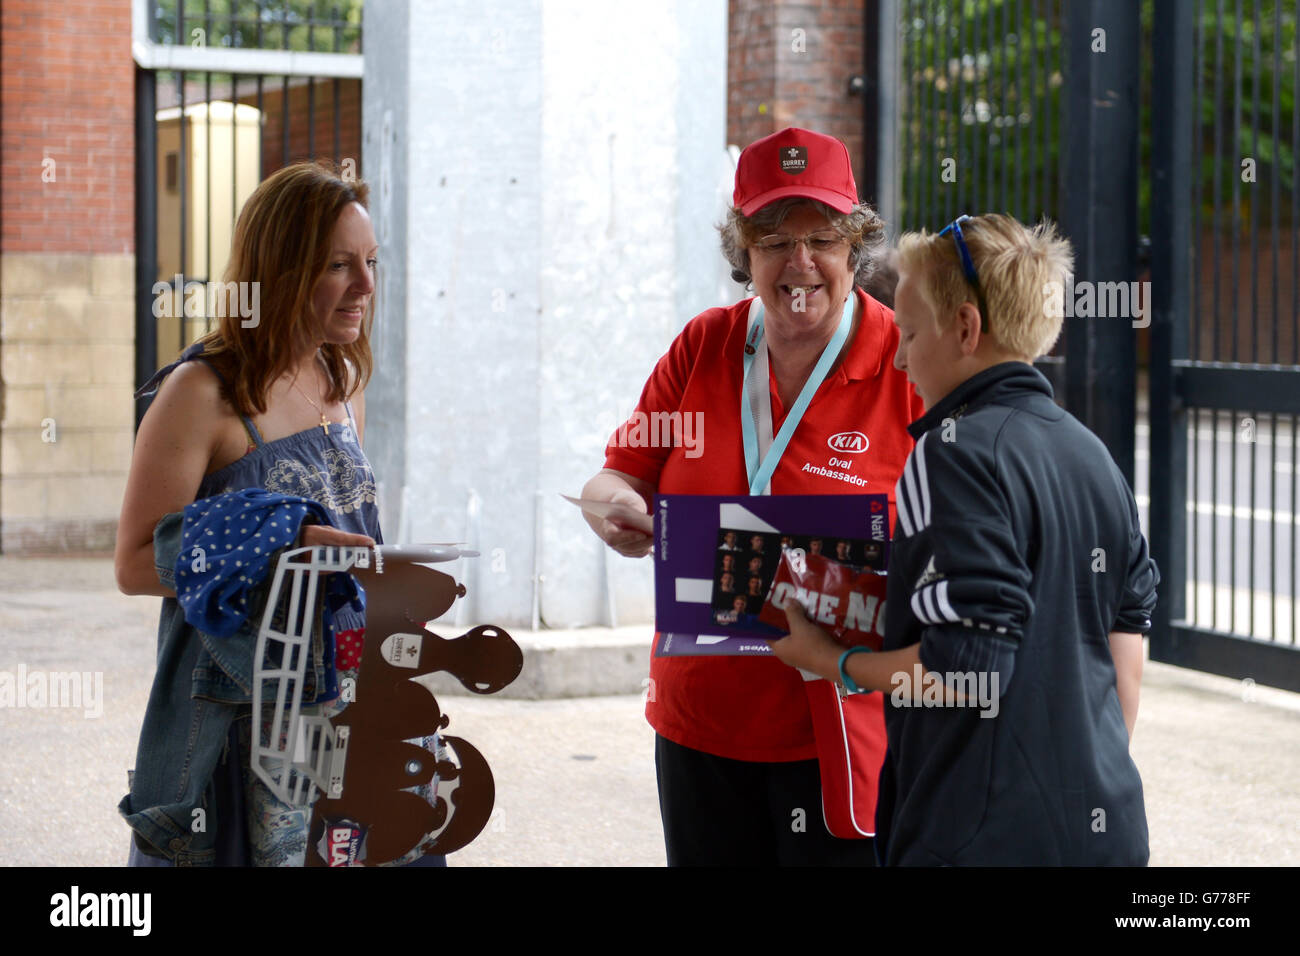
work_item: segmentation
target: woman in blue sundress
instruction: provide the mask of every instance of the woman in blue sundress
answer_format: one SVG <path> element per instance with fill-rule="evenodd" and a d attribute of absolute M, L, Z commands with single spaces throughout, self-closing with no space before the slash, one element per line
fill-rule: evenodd
<path fill-rule="evenodd" d="M 378 246 L 367 210 L 368 187 L 323 164 L 301 163 L 280 170 L 261 183 L 240 212 L 225 281 L 251 309 L 222 308 L 218 329 L 195 343 L 145 387 L 162 383 L 139 428 L 119 523 L 115 557 L 116 582 L 125 594 L 157 595 L 172 603 L 176 594 L 161 582 L 155 564 L 153 535 L 160 519 L 198 500 L 251 487 L 312 499 L 324 508 L 333 526 L 304 524 L 298 542 L 303 545 L 364 546 L 381 541 L 373 473 L 361 446 L 365 424 L 364 388 L 373 369 L 369 335 Z M 251 717 L 241 713 L 232 723 L 226 750 L 213 775 L 215 865 L 303 865 L 311 810 L 283 805 L 249 769 Z M 334 614 L 335 664 L 340 679 L 356 675 L 364 636 L 364 616 L 348 607 Z M 168 865 L 168 860 L 143 853 L 133 839 L 132 865 Z M 410 855 L 401 862 L 443 866 L 444 858 Z M 337 701 L 323 705 L 327 716 L 343 708 Z"/>

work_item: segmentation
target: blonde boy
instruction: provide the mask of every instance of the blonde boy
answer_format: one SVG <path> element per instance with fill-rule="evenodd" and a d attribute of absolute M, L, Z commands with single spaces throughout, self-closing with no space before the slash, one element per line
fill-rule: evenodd
<path fill-rule="evenodd" d="M 845 653 L 796 611 L 791 636 L 772 645 L 783 660 L 845 682 L 846 688 L 885 692 L 889 749 L 881 776 L 876 845 L 882 863 L 908 865 L 1145 865 L 1149 855 L 1141 780 L 1127 750 L 1136 715 L 1142 656 L 1141 633 L 1149 629 L 1159 577 L 1141 534 L 1133 496 L 1102 442 L 1053 402 L 1051 386 L 1030 363 L 1050 350 L 1061 330 L 1061 314 L 1048 292 L 1073 265 L 1070 247 L 1047 223 L 1031 229 L 1006 216 L 963 217 L 937 234 L 908 234 L 899 239 L 895 321 L 902 333 L 894 365 L 909 374 L 928 410 L 910 429 L 917 442 L 896 489 L 897 521 L 890 559 L 887 632 L 882 654 Z"/>

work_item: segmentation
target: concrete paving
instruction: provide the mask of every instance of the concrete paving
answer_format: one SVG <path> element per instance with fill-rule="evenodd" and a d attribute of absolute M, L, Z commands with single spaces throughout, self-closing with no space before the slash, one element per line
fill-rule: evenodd
<path fill-rule="evenodd" d="M 497 779 L 498 799 L 493 821 L 474 843 L 450 858 L 451 865 L 664 865 L 654 777 L 653 734 L 644 720 L 640 693 L 646 675 L 651 630 L 646 628 L 514 634 L 525 649 L 526 667 L 512 697 L 439 696 L 454 733 L 470 740 L 487 756 Z M 0 786 L 0 864 L 110 866 L 124 862 L 129 832 L 114 809 L 124 791 L 152 678 L 158 600 L 122 596 L 113 587 L 111 562 L 103 558 L 51 559 L 0 557 L 0 671 L 79 671 L 102 674 L 102 698 L 78 708 L 0 707 L 0 740 L 4 755 Z M 1154 866 L 1300 865 L 1300 695 L 1148 662 L 1133 752 L 1144 781 Z M 603 696 L 578 696 L 585 688 Z M 448 637 L 455 629 L 434 627 Z"/>

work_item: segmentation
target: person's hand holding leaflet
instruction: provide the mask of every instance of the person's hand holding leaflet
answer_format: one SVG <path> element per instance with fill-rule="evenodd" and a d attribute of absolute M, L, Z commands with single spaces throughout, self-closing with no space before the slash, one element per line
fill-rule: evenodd
<path fill-rule="evenodd" d="M 643 557 L 650 553 L 653 544 L 652 525 L 647 502 L 654 492 L 648 483 L 629 475 L 609 469 L 604 469 L 591 479 L 583 488 L 581 499 L 602 501 L 626 507 L 626 515 L 615 513 L 602 518 L 583 511 L 584 518 L 601 539 L 618 553 L 635 558 Z"/>
<path fill-rule="evenodd" d="M 803 607 L 797 601 L 790 601 L 785 609 L 790 631 L 789 636 L 768 641 L 776 657 L 791 666 L 808 671 L 835 682 L 840 682 L 839 661 L 845 649 L 823 629 L 808 618 Z M 919 663 L 919 642 L 893 651 L 851 654 L 845 661 L 845 670 L 861 690 L 891 692 L 896 685 L 894 675 L 901 672 L 910 676 L 914 665 Z"/>

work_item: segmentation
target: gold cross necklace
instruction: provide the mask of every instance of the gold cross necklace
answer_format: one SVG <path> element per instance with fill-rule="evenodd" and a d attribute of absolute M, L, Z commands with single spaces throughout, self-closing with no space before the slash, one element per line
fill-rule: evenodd
<path fill-rule="evenodd" d="M 325 415 L 322 407 L 297 385 L 297 376 L 290 382 L 308 402 L 317 410 L 320 415 L 320 427 L 328 437 L 328 426 L 331 424 Z"/>

